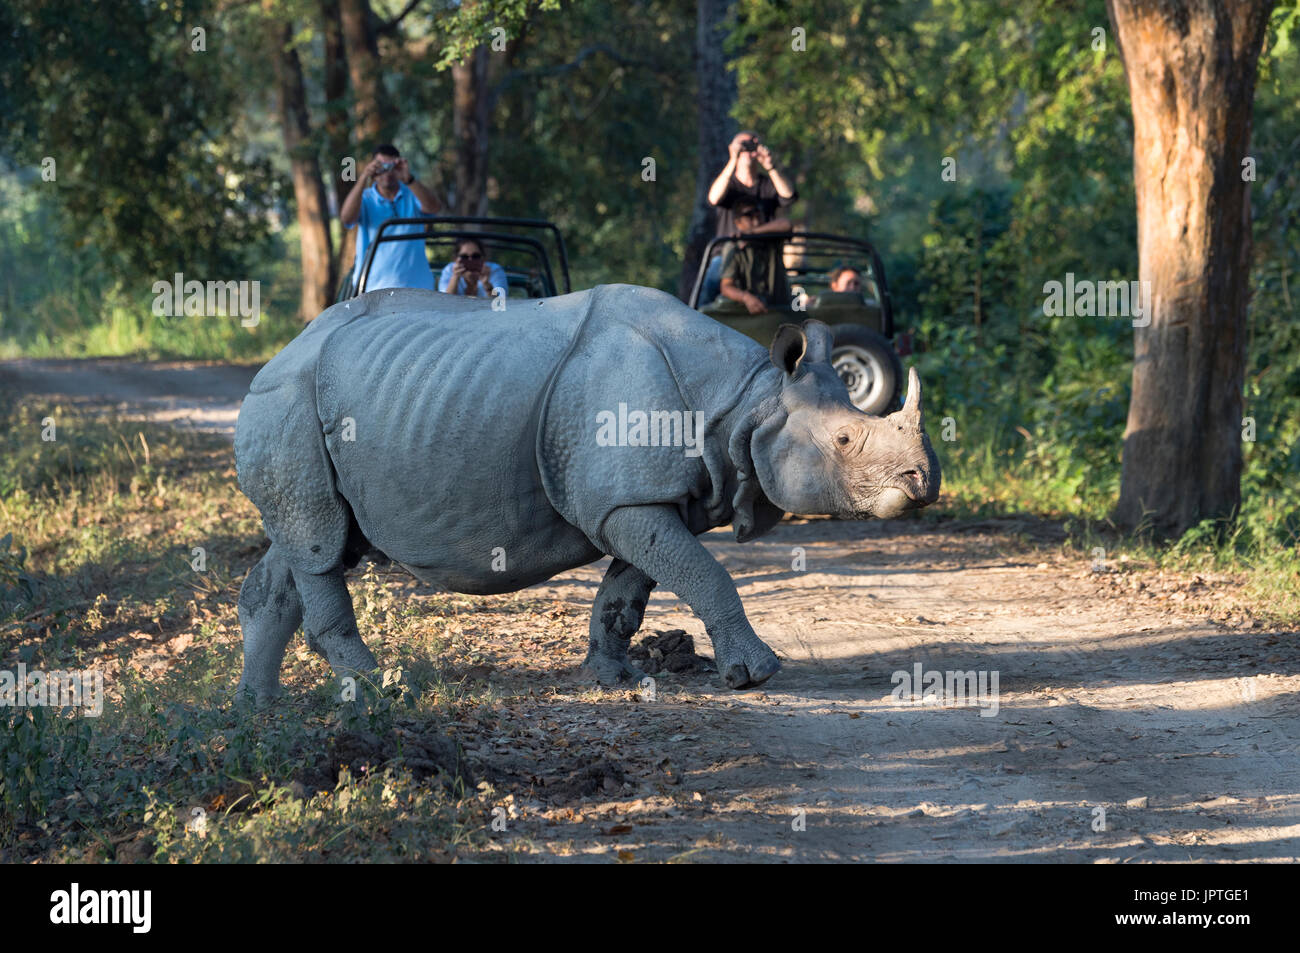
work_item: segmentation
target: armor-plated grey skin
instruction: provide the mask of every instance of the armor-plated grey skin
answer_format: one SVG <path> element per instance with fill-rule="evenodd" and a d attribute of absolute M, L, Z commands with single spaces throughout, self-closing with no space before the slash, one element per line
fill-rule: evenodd
<path fill-rule="evenodd" d="M 339 675 L 367 673 L 378 666 L 359 635 L 342 574 L 373 546 L 429 583 L 463 593 L 509 593 L 610 554 L 614 558 L 595 597 L 586 667 L 605 685 L 643 677 L 627 661 L 627 649 L 656 584 L 675 592 L 701 618 L 712 641 L 719 673 L 733 689 L 759 685 L 779 670 L 777 656 L 753 633 L 730 576 L 695 537 L 729 523 L 740 542 L 768 532 L 787 511 L 849 518 L 892 517 L 937 499 L 941 470 L 923 429 L 918 378 L 912 370 L 904 409 L 881 419 L 856 411 L 829 361 L 832 333 L 818 321 L 781 327 L 770 351 L 655 289 L 616 285 L 492 310 L 490 303 L 418 290 L 376 291 L 327 309 L 256 376 L 237 420 L 235 447 L 240 486 L 260 510 L 272 546 L 243 582 L 239 604 L 245 656 L 240 691 L 261 699 L 277 694 L 283 653 L 298 624 Z M 650 432 L 635 425 L 637 412 L 656 415 Z"/>

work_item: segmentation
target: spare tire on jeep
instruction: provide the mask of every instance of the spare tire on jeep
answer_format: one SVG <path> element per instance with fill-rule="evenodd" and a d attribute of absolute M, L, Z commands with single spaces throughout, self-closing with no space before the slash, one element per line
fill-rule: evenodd
<path fill-rule="evenodd" d="M 897 408 L 902 381 L 901 363 L 892 345 L 886 338 L 874 331 L 860 325 L 839 324 L 831 327 L 834 335 L 831 362 L 847 388 L 850 400 L 858 409 L 869 414 L 883 416 Z"/>

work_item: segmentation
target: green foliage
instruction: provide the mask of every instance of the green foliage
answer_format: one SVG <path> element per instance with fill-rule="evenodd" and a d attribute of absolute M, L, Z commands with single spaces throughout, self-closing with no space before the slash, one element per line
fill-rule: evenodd
<path fill-rule="evenodd" d="M 0 540 L 0 603 L 6 602 L 15 597 L 30 600 L 34 597 L 36 582 L 26 569 L 27 551 L 23 546 L 13 544 L 13 533 L 7 533 Z"/>
<path fill-rule="evenodd" d="M 1300 3 L 1282 3 L 1273 16 L 1257 90 L 1252 154 L 1257 160 L 1258 178 L 1252 189 L 1255 245 L 1250 308 L 1245 413 L 1255 421 L 1255 440 L 1244 445 L 1242 524 L 1250 536 L 1294 548 L 1300 540 L 1300 373 L 1300 201 L 1300 132 L 1296 122 L 1300 106 Z"/>
<path fill-rule="evenodd" d="M 493 176 L 499 193 L 492 203 L 493 214 L 549 218 L 559 225 L 569 246 L 576 289 L 614 280 L 675 289 L 695 187 L 694 111 L 682 107 L 693 98 L 694 4 L 676 0 L 615 6 L 586 0 L 568 5 L 562 21 L 552 16 L 536 20 L 520 45 L 516 59 L 498 80 L 494 128 Z M 643 179 L 646 157 L 655 160 L 655 180 Z"/>
<path fill-rule="evenodd" d="M 111 271 L 96 247 L 77 237 L 55 194 L 28 172 L 0 172 L 0 273 L 23 277 L 0 283 L 0 358 L 107 356 L 185 357 L 196 359 L 266 359 L 301 329 L 296 317 L 299 276 L 296 223 L 270 240 L 270 256 L 244 273 L 260 283 L 261 320 L 256 328 L 243 328 L 237 316 L 175 316 L 154 314 L 152 281 L 124 280 Z M 155 278 L 172 281 L 174 271 Z"/>
<path fill-rule="evenodd" d="M 0 84 L 6 106 L 0 137 L 12 159 L 36 167 L 47 157 L 54 161 L 55 179 L 30 184 L 54 192 L 75 243 L 90 243 L 106 266 L 124 281 L 145 285 L 179 271 L 207 280 L 239 279 L 269 232 L 268 213 L 280 189 L 266 157 L 248 156 L 237 125 L 242 91 L 231 63 L 238 62 L 240 37 L 224 37 L 211 0 L 178 0 L 168 4 L 91 3 L 78 6 L 71 20 L 67 8 L 29 0 L 6 4 L 0 35 Z M 195 50 L 194 28 L 206 29 L 206 51 Z"/>
<path fill-rule="evenodd" d="M 443 70 L 461 61 L 478 46 L 495 41 L 502 43 L 518 37 L 535 11 L 545 13 L 559 11 L 561 6 L 560 0 L 476 0 L 476 2 L 450 3 L 440 8 L 435 15 L 435 25 L 443 40 L 435 68 Z"/>
<path fill-rule="evenodd" d="M 1072 273 L 1092 281 L 1135 279 L 1137 269 L 1126 92 L 1113 45 L 1108 54 L 1092 49 L 1093 26 L 1108 26 L 1103 2 L 1032 8 L 993 1 L 943 4 L 908 11 L 910 66 L 894 73 L 905 86 L 899 96 L 861 98 L 875 105 L 870 125 L 887 131 L 875 151 L 870 193 L 851 187 L 840 199 L 846 207 L 883 206 L 873 233 L 885 254 L 900 323 L 914 330 L 933 420 L 951 416 L 957 438 L 939 445 L 948 477 L 997 485 L 999 472 L 1011 476 L 1024 504 L 1045 512 L 1103 514 L 1114 500 L 1131 362 L 1131 328 L 1124 320 L 1051 316 L 1044 314 L 1044 284 Z M 845 24 L 868 12 L 859 3 L 826 14 L 825 21 Z M 913 158 L 904 162 L 892 157 L 898 145 Z M 827 84 L 803 84 L 817 96 Z"/>
<path fill-rule="evenodd" d="M 0 710 L 0 834 L 11 833 L 15 819 L 31 823 L 43 816 L 52 802 L 73 790 L 82 775 L 90 745 L 90 728 L 85 718 L 77 714 L 65 714 L 58 708 L 3 706 Z"/>

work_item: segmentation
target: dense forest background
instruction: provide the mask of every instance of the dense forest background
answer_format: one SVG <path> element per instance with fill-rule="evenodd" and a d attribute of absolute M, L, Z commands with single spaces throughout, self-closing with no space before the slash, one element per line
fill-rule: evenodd
<path fill-rule="evenodd" d="M 0 356 L 135 354 L 237 359 L 266 358 L 300 329 L 301 249 L 293 164 L 315 162 L 335 210 L 342 157 L 363 159 L 378 134 L 393 141 L 454 209 L 552 219 L 568 239 L 576 287 L 621 280 L 678 291 L 703 163 L 719 170 L 726 155 L 700 155 L 699 4 L 682 0 L 465 4 L 372 0 L 370 76 L 378 86 L 340 82 L 335 25 L 366 4 L 351 0 L 55 4 L 15 0 L 0 9 Z M 1104 0 L 1019 3 L 1002 0 L 738 0 L 723 23 L 730 128 L 754 128 L 767 140 L 801 192 L 793 217 L 804 227 L 869 236 L 885 260 L 900 325 L 913 333 L 934 429 L 951 417 L 955 438 L 939 445 L 958 502 L 974 511 L 1010 505 L 1055 515 L 1102 519 L 1117 496 L 1134 346 L 1127 319 L 1045 316 L 1043 285 L 1071 274 L 1098 281 L 1138 278 L 1130 100 Z M 1242 516 L 1233 529 L 1239 546 L 1293 546 L 1300 523 L 1300 332 L 1294 288 L 1300 262 L 1300 7 L 1287 1 L 1274 9 L 1260 64 L 1251 159 L 1255 245 L 1245 408 L 1256 429 L 1245 449 Z M 179 271 L 209 278 L 262 280 L 264 320 L 253 330 L 231 321 L 153 316 L 151 285 Z M 283 100 L 295 63 L 304 98 L 296 114 Z M 335 220 L 332 235 L 335 275 L 345 249 Z M 644 158 L 655 159 L 654 180 L 643 177 Z M 57 176 L 42 175 L 46 157 L 56 159 Z"/>

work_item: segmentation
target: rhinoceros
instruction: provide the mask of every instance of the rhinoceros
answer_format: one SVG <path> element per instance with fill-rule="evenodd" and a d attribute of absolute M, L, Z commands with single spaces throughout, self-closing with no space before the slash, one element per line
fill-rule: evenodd
<path fill-rule="evenodd" d="M 884 418 L 855 410 L 829 361 L 833 335 L 817 320 L 781 326 L 769 350 L 656 290 L 612 284 L 494 310 L 490 303 L 419 290 L 379 290 L 327 309 L 256 374 L 237 420 L 235 447 L 239 485 L 261 512 L 270 547 L 243 581 L 238 604 L 245 654 L 239 692 L 260 700 L 277 695 L 283 654 L 298 626 L 338 675 L 368 673 L 378 666 L 358 631 L 343 572 L 376 549 L 424 581 L 463 594 L 512 592 L 605 557 L 613 557 L 595 596 L 585 669 L 606 685 L 644 677 L 628 663 L 627 650 L 656 584 L 678 594 L 704 622 L 724 683 L 738 689 L 760 685 L 780 669 L 778 658 L 751 628 L 732 579 L 696 536 L 729 523 L 740 542 L 766 534 L 789 512 L 850 518 L 893 517 L 937 499 L 941 470 L 923 427 L 920 382 L 912 368 L 904 407 Z"/>

